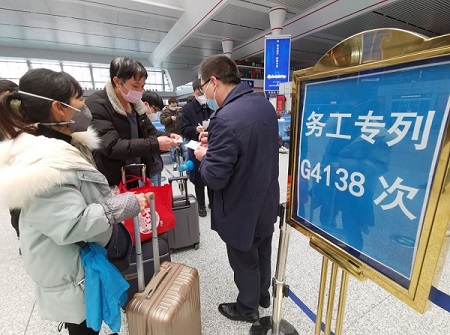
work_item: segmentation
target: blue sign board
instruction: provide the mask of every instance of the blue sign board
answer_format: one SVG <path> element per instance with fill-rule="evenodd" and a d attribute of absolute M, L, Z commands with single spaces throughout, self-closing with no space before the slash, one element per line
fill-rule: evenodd
<path fill-rule="evenodd" d="M 279 84 L 285 82 L 289 82 L 290 60 L 291 38 L 288 36 L 266 36 L 265 41 L 264 79 L 264 92 L 272 92 L 277 94 L 279 90 Z"/>
<path fill-rule="evenodd" d="M 295 188 L 294 217 L 310 230 L 322 236 L 359 259 L 365 262 L 405 287 L 409 284 L 437 160 L 447 125 L 450 105 L 450 58 L 446 57 L 337 77 L 302 81 L 300 87 L 299 113 L 300 117 Z"/>

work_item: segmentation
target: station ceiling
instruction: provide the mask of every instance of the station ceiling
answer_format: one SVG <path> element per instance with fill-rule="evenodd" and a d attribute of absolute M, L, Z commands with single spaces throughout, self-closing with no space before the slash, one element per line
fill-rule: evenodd
<path fill-rule="evenodd" d="M 207 56 L 222 53 L 222 39 L 229 38 L 233 40 L 232 59 L 259 63 L 263 63 L 264 36 L 270 34 L 269 12 L 271 8 L 282 6 L 288 9 L 282 33 L 292 35 L 291 65 L 300 68 L 313 66 L 328 50 L 344 39 L 365 30 L 380 28 L 395 28 L 408 30 L 431 38 L 450 33 L 450 0 L 280 0 L 274 1 L 254 0 L 26 0 L 0 0 L 0 57 L 23 57 L 41 59 L 54 59 L 100 63 L 109 63 L 112 58 L 118 56 L 127 56 L 141 60 L 147 66 L 166 69 L 171 72 L 175 87 L 196 73 L 200 62 Z"/>

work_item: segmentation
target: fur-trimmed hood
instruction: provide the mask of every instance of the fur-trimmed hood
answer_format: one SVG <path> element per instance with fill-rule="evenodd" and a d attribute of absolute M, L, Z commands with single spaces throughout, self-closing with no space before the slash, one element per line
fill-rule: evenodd
<path fill-rule="evenodd" d="M 94 150 L 100 148 L 101 140 L 98 136 L 97 132 L 91 127 L 89 127 L 87 131 L 83 132 L 76 132 L 71 135 L 72 137 L 72 143 L 75 147 L 78 144 L 86 146 L 91 150 Z"/>
<path fill-rule="evenodd" d="M 96 171 L 95 167 L 86 160 L 78 149 L 62 140 L 54 139 L 43 136 L 36 136 L 24 133 L 14 139 L 0 142 L 0 206 L 5 206 L 11 208 L 20 208 L 33 199 L 36 195 L 44 193 L 56 185 L 67 183 L 73 170 L 83 170 Z M 72 134 L 72 143 L 84 145 L 93 149 L 99 146 L 99 140 L 94 131 L 90 129 L 85 132 L 76 133 Z"/>
<path fill-rule="evenodd" d="M 117 97 L 116 93 L 114 90 L 114 88 L 110 82 L 108 82 L 105 87 L 106 92 L 109 100 L 110 101 L 115 112 L 124 116 L 128 116 L 125 110 Z M 142 114 L 146 113 L 146 108 L 145 104 L 141 101 L 137 102 L 139 103 L 133 104 L 132 104 L 139 115 L 144 115 Z"/>

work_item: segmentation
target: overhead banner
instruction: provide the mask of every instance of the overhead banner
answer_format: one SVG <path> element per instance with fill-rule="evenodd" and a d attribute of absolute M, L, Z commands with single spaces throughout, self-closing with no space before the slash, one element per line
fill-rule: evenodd
<path fill-rule="evenodd" d="M 277 95 L 279 91 L 279 87 L 280 83 L 289 82 L 290 62 L 291 41 L 291 37 L 287 35 L 275 35 L 273 36 L 269 35 L 265 37 L 264 70 L 264 89 L 266 96 Z"/>

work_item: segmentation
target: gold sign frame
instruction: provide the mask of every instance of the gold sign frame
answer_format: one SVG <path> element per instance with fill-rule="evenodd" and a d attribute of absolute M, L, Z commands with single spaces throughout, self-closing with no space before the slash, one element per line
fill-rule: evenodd
<path fill-rule="evenodd" d="M 433 58 L 450 55 L 450 35 L 428 39 L 420 35 L 399 29 L 377 29 L 360 33 L 341 42 L 324 55 L 314 67 L 294 72 L 291 132 L 291 147 L 289 161 L 286 221 L 295 229 L 310 238 L 310 245 L 339 266 L 361 280 L 370 279 L 422 314 L 426 309 L 431 286 L 438 281 L 449 245 L 449 237 L 447 231 L 450 219 L 450 131 L 448 126 L 444 134 L 443 141 L 438 159 L 419 239 L 409 287 L 405 288 L 390 278 L 358 259 L 327 239 L 311 230 L 295 219 L 293 202 L 295 198 L 293 185 L 298 169 L 298 160 L 294 153 L 299 152 L 299 137 L 301 116 L 299 115 L 300 93 L 300 84 L 304 81 L 332 77 Z M 373 49 L 380 52 L 371 52 Z"/>

